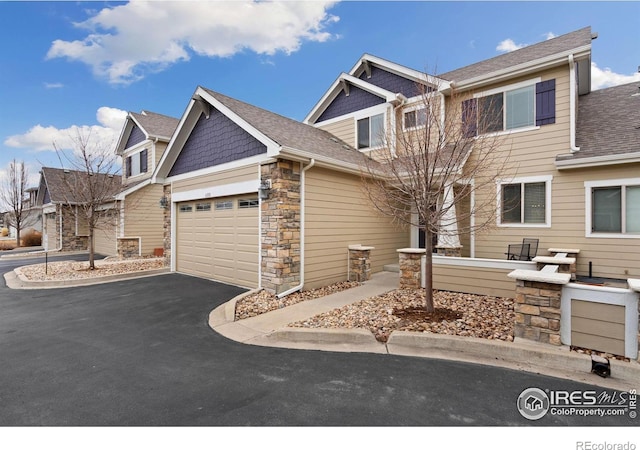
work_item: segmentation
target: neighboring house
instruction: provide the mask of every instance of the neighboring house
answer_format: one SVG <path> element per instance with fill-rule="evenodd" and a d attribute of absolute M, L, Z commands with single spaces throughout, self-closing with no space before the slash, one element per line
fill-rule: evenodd
<path fill-rule="evenodd" d="M 172 270 L 247 287 L 262 287 L 282 295 L 300 288 L 312 288 L 347 279 L 348 245 L 362 243 L 376 247 L 371 262 L 373 271 L 381 271 L 383 266 L 397 261 L 397 248 L 408 246 L 408 233 L 377 214 L 368 206 L 361 188 L 361 166 L 363 155 L 328 132 L 278 115 L 198 86 L 154 174 L 154 182 L 163 183 L 171 206 L 165 217 L 166 244 L 165 252 L 171 259 Z"/>
<path fill-rule="evenodd" d="M 370 55 L 364 55 L 349 73 L 342 73 L 308 115 L 304 122 L 330 132 L 346 143 L 375 158 L 375 150 L 383 144 L 379 137 L 397 129 L 405 130 L 431 119 L 420 108 L 420 92 L 432 92 L 442 98 L 445 114 L 457 114 L 462 125 L 474 133 L 492 133 L 502 137 L 501 152 L 513 162 L 513 171 L 502 174 L 492 195 L 498 195 L 496 225 L 492 231 L 481 235 L 460 235 L 457 251 L 463 256 L 504 260 L 508 244 L 530 237 L 540 239 L 540 254 L 547 254 L 547 248 L 579 248 L 578 274 L 602 277 L 623 278 L 640 276 L 640 149 L 640 97 L 637 83 L 591 92 L 591 28 L 583 29 L 436 76 L 431 76 Z M 490 100 L 494 106 L 492 128 L 483 130 L 478 128 L 485 103 Z M 412 247 L 421 247 L 420 230 L 413 229 L 407 239 Z M 516 210 L 503 206 L 518 203 Z"/>
<path fill-rule="evenodd" d="M 26 196 L 22 203 L 23 213 L 22 211 L 21 237 L 24 237 L 26 232 L 27 233 L 31 231 L 42 232 L 42 208 L 37 205 L 37 194 L 38 188 L 34 187 L 26 189 Z M 10 219 L 13 217 L 13 212 L 8 211 L 4 213 L 0 213 L 0 228 L 7 227 L 10 236 L 15 236 L 16 232 L 15 227 L 10 224 L 15 222 Z"/>
<path fill-rule="evenodd" d="M 163 195 L 163 185 L 151 184 L 151 176 L 167 145 L 178 123 L 178 119 L 147 111 L 139 113 L 129 113 L 127 117 L 115 149 L 117 155 L 121 157 L 123 170 L 121 191 L 115 196 L 116 206 L 112 213 L 114 218 L 105 226 L 96 231 L 95 240 L 95 252 L 106 255 L 119 255 L 124 257 L 153 255 L 158 253 L 157 249 L 163 249 L 164 203 L 160 205 Z"/>
<path fill-rule="evenodd" d="M 89 229 L 81 211 L 82 205 L 82 196 L 70 186 L 83 186 L 87 173 L 72 170 L 42 167 L 36 203 L 42 209 L 43 219 L 43 234 L 42 243 L 47 251 L 76 251 L 88 249 Z M 111 197 L 115 195 L 120 184 L 120 177 L 116 175 L 96 174 L 104 185 L 113 191 Z"/>

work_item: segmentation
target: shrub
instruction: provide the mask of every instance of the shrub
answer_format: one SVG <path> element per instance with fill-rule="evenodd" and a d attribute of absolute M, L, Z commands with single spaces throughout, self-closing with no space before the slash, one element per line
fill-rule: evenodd
<path fill-rule="evenodd" d="M 40 246 L 42 243 L 42 234 L 37 231 L 28 231 L 23 235 L 21 240 L 22 242 L 22 246 L 28 247 L 35 246 Z"/>
<path fill-rule="evenodd" d="M 2 228 L 0 231 L 0 235 L 3 237 L 7 237 L 9 234 L 9 230 L 6 228 Z"/>

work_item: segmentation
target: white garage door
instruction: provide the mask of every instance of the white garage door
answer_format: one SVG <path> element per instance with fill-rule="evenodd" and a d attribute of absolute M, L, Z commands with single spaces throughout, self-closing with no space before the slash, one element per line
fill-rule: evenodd
<path fill-rule="evenodd" d="M 259 255 L 258 251 L 259 215 L 257 195 L 247 195 L 183 202 L 177 204 L 176 244 L 176 271 L 245 287 L 257 287 Z"/>

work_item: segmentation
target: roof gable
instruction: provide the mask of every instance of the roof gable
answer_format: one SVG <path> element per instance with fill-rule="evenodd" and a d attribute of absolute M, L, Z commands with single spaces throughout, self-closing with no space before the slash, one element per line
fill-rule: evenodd
<path fill-rule="evenodd" d="M 122 155 L 125 150 L 134 146 L 148 139 L 156 139 L 165 142 L 169 142 L 178 124 L 179 120 L 172 117 L 147 111 L 143 111 L 139 113 L 130 112 L 127 117 L 116 146 L 116 154 Z"/>
<path fill-rule="evenodd" d="M 343 89 L 339 90 L 336 96 L 328 105 L 314 123 L 320 122 L 334 118 L 370 107 L 385 103 L 385 99 L 355 86 L 351 86 L 348 90 Z"/>
<path fill-rule="evenodd" d="M 63 169 L 43 167 L 41 171 L 41 179 L 40 186 L 44 188 L 42 199 L 42 204 L 54 203 L 65 204 L 79 204 L 83 202 L 82 188 L 80 188 L 70 191 L 69 186 L 81 186 L 87 183 L 87 176 L 97 177 L 105 193 L 105 197 L 110 196 L 115 196 L 121 188 L 121 177 L 117 175 L 101 173 L 97 173 L 89 175 L 85 172 Z"/>

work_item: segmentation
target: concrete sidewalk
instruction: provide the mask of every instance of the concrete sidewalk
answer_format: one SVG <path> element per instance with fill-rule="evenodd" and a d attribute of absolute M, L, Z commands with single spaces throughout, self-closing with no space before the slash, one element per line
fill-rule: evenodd
<path fill-rule="evenodd" d="M 372 279 L 360 286 L 317 299 L 305 301 L 285 308 L 234 322 L 235 303 L 250 292 L 241 295 L 210 312 L 209 324 L 212 329 L 230 339 L 246 344 L 272 347 L 345 352 L 362 352 L 453 360 L 495 366 L 547 375 L 599 386 L 606 388 L 623 390 L 638 389 L 640 382 L 640 364 L 636 361 L 627 362 L 611 360 L 611 377 L 603 378 L 591 372 L 592 362 L 590 356 L 573 352 L 566 346 L 560 347 L 517 340 L 513 342 L 493 341 L 484 339 L 426 333 L 397 331 L 392 333 L 387 343 L 378 342 L 368 329 L 320 329 L 289 327 L 290 324 L 368 298 L 385 293 L 398 287 L 398 273 L 382 272 L 373 275 Z"/>

